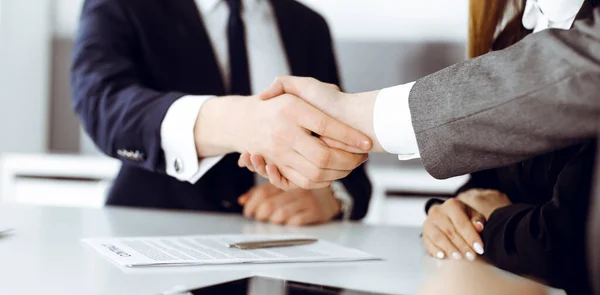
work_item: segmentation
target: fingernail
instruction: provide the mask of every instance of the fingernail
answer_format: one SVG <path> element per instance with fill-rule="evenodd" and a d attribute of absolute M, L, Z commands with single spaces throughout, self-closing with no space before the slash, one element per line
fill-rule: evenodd
<path fill-rule="evenodd" d="M 475 255 L 471 252 L 467 252 L 465 255 L 468 260 L 473 261 L 475 260 Z"/>
<path fill-rule="evenodd" d="M 359 144 L 359 147 L 364 150 L 367 151 L 371 149 L 371 142 L 366 140 L 365 141 L 361 141 Z"/>
<path fill-rule="evenodd" d="M 462 258 L 461 254 L 457 252 L 453 252 L 452 255 L 452 257 L 456 260 L 460 260 Z"/>
<path fill-rule="evenodd" d="M 481 230 L 482 229 L 484 228 L 484 224 L 480 221 L 476 221 L 477 224 L 481 226 Z"/>
<path fill-rule="evenodd" d="M 476 253 L 480 255 L 483 255 L 484 253 L 484 249 L 480 243 L 476 242 L 473 245 L 473 247 Z"/>
<path fill-rule="evenodd" d="M 441 260 L 442 259 L 446 258 L 445 257 L 445 256 L 444 252 L 440 251 L 439 250 L 436 254 L 436 257 Z"/>

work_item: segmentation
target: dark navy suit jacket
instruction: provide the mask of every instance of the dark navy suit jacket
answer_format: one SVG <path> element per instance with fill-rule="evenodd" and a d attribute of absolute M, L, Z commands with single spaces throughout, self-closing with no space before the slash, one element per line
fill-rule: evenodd
<path fill-rule="evenodd" d="M 212 47 L 200 14 L 193 0 L 85 0 L 80 27 L 75 44 L 72 71 L 72 84 L 75 110 L 87 132 L 102 151 L 108 155 L 122 160 L 123 165 L 108 198 L 108 204 L 128 206 L 232 212 L 241 212 L 236 199 L 254 185 L 253 174 L 237 167 L 237 154 L 228 155 L 193 185 L 166 175 L 165 158 L 161 146 L 160 127 L 167 110 L 173 102 L 185 95 L 227 95 Z M 329 83 L 340 84 L 328 26 L 321 16 L 294 0 L 271 0 L 292 74 L 298 76 L 310 76 Z M 362 166 L 342 181 L 356 202 L 352 218 L 359 219 L 366 215 L 371 193 L 371 185 Z M 141 157 L 132 159 L 119 150 L 139 151 Z"/>

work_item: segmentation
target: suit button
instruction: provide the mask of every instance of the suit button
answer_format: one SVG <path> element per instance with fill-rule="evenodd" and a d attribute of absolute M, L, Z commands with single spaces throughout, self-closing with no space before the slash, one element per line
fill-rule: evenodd
<path fill-rule="evenodd" d="M 183 163 L 181 159 L 177 158 L 176 157 L 174 164 L 174 166 L 175 172 L 180 173 L 184 172 L 183 171 Z"/>
<path fill-rule="evenodd" d="M 233 204 L 229 201 L 227 201 L 223 200 L 221 203 L 222 207 L 227 208 L 225 209 L 229 209 L 231 208 Z"/>

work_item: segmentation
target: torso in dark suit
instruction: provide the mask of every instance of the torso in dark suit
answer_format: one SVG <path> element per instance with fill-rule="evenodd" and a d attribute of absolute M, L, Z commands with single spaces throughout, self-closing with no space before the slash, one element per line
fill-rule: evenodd
<path fill-rule="evenodd" d="M 165 173 L 165 161 L 160 142 L 160 125 L 170 105 L 183 95 L 227 95 L 213 50 L 199 12 L 193 0 L 87 0 L 84 5 L 79 33 L 75 45 L 72 80 L 75 109 L 88 133 L 99 147 L 108 155 L 122 160 L 124 164 L 110 193 L 108 204 L 145 207 L 233 212 L 242 212 L 236 199 L 254 185 L 253 174 L 237 167 L 238 154 L 228 155 L 208 172 L 194 185 L 176 180 Z M 292 74 L 298 76 L 310 76 L 329 83 L 340 84 L 328 26 L 321 16 L 293 0 L 273 0 L 272 4 Z M 361 219 L 366 213 L 371 193 L 371 186 L 362 166 L 342 181 L 356 202 L 352 218 Z M 116 152 L 121 149 L 139 151 L 143 157 L 137 159 L 126 158 Z"/>

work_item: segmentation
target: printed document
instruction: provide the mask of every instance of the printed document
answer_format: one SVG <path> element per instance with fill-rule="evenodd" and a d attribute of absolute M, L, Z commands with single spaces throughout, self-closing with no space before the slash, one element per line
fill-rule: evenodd
<path fill-rule="evenodd" d="M 132 267 L 206 265 L 252 263 L 318 262 L 348 261 L 377 260 L 376 256 L 354 249 L 345 247 L 329 242 L 321 240 L 311 244 L 297 246 L 248 250 L 242 250 L 228 247 L 229 244 L 243 242 L 291 239 L 304 239 L 312 237 L 294 235 L 205 235 L 199 236 L 145 237 L 119 238 L 104 238 L 84 239 L 83 241 L 104 256 L 121 266 Z"/>

